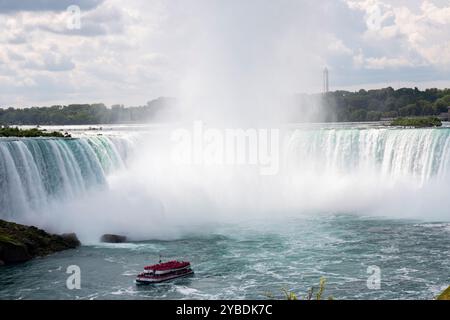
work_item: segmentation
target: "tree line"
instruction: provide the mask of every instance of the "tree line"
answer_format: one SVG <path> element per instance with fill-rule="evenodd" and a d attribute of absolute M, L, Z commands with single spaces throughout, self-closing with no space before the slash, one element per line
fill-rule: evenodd
<path fill-rule="evenodd" d="M 339 122 L 350 121 L 354 122 L 363 121 L 377 121 L 388 118 L 419 116 L 436 116 L 447 112 L 450 105 L 450 89 L 427 89 L 422 91 L 417 88 L 403 88 L 395 90 L 389 87 L 384 89 L 368 90 L 362 89 L 356 92 L 344 91 L 340 90 L 323 94 L 306 95 L 306 94 L 298 95 L 295 103 L 286 110 L 292 114 L 291 121 L 324 121 L 328 122 L 335 121 Z M 58 125 L 91 124 L 136 123 L 144 123 L 155 119 L 159 115 L 174 107 L 176 101 L 172 98 L 159 98 L 148 102 L 145 106 L 127 107 L 120 105 L 113 105 L 110 109 L 101 103 L 95 104 L 85 104 L 57 105 L 49 107 L 13 108 L 0 109 L 0 125 Z"/>
<path fill-rule="evenodd" d="M 450 89 L 438 89 L 434 88 L 421 91 L 417 88 L 403 88 L 395 90 L 391 87 L 373 90 L 360 90 L 356 92 L 342 91 L 329 92 L 324 94 L 312 95 L 303 95 L 299 96 L 301 108 L 313 108 L 320 109 L 320 112 L 312 113 L 321 117 L 321 121 L 351 121 L 355 122 L 362 121 L 378 121 L 384 118 L 409 117 L 418 116 L 436 116 L 447 112 L 450 105 Z"/>
<path fill-rule="evenodd" d="M 145 106 L 125 107 L 122 105 L 114 105 L 109 108 L 102 103 L 92 104 L 84 104 L 56 105 L 48 107 L 12 108 L 0 109 L 0 125 L 66 125 L 89 124 L 137 123 L 142 123 L 154 119 L 157 114 L 173 105 L 173 99 L 169 98 L 159 98 L 148 102 Z"/>

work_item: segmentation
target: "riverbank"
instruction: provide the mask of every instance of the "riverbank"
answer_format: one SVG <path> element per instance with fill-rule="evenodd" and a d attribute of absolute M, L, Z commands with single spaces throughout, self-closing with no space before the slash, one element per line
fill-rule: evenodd
<path fill-rule="evenodd" d="M 27 226 L 11 222 L 0 220 L 0 265 L 11 264 L 25 262 L 39 256 L 45 256 L 60 251 L 78 247 L 80 243 L 75 234 L 54 235 L 33 226 Z"/>
<path fill-rule="evenodd" d="M 71 138 L 70 134 L 57 131 L 53 131 L 49 132 L 45 130 L 41 130 L 37 128 L 27 129 L 21 129 L 17 127 L 0 127 L 0 137 L 50 137 L 67 138 Z"/>

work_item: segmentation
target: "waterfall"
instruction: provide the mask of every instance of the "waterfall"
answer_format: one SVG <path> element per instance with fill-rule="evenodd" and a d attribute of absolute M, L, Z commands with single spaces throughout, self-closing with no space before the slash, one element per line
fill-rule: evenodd
<path fill-rule="evenodd" d="M 288 144 L 289 165 L 299 168 L 303 171 L 307 171 L 325 175 L 336 174 L 351 175 L 363 173 L 376 175 L 383 179 L 394 181 L 401 178 L 411 178 L 420 185 L 424 185 L 432 179 L 444 180 L 450 177 L 450 128 L 412 129 L 374 128 L 356 129 L 343 128 L 335 129 L 295 130 L 289 139 Z"/>
<path fill-rule="evenodd" d="M 117 137 L 97 136 L 68 139 L 54 138 L 0 138 L 0 218 L 10 218 L 15 219 L 21 215 L 25 215 L 45 207 L 50 202 L 55 199 L 75 198 L 92 188 L 105 185 L 107 174 L 123 167 L 128 151 L 126 139 Z"/>
<path fill-rule="evenodd" d="M 301 212 L 305 211 L 362 212 L 379 209 L 385 213 L 400 211 L 409 202 L 408 213 L 420 214 L 422 204 L 438 203 L 433 212 L 444 217 L 447 198 L 444 194 L 450 183 L 450 128 L 410 129 L 382 128 L 336 128 L 306 128 L 284 131 L 280 154 L 280 172 L 273 176 L 261 176 L 252 167 L 176 166 L 169 160 L 171 144 L 163 139 L 164 130 L 153 135 L 139 133 L 131 138 L 125 134 L 96 136 L 83 134 L 74 139 L 51 138 L 0 138 L 0 218 L 19 221 L 29 217 L 34 224 L 49 223 L 68 230 L 85 230 L 87 224 L 97 221 L 92 228 L 100 227 L 121 230 L 131 223 L 130 230 L 137 227 L 134 222 L 149 219 L 153 222 L 163 216 L 172 221 L 206 219 L 213 212 L 227 217 L 253 214 Z M 109 180 L 108 175 L 123 167 L 127 169 Z M 139 157 L 129 157 L 132 151 L 139 151 Z M 143 229 L 148 230 L 148 224 L 142 224 Z M 41 214 L 52 211 L 45 218 Z"/>

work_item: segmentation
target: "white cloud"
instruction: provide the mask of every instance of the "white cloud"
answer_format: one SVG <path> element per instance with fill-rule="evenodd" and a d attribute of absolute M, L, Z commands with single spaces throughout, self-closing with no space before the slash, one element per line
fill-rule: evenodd
<path fill-rule="evenodd" d="M 357 54 L 353 56 L 353 63 L 356 68 L 360 68 L 364 67 L 365 63 L 365 59 L 361 49 L 360 49 L 358 53 Z"/>
<path fill-rule="evenodd" d="M 396 69 L 408 67 L 412 67 L 417 66 L 416 62 L 410 58 L 404 57 L 389 57 L 385 56 L 375 57 L 365 57 L 361 49 L 359 52 L 353 56 L 353 65 L 357 68 L 362 68 L 375 70 L 392 69 Z"/>
<path fill-rule="evenodd" d="M 342 40 L 337 38 L 333 35 L 330 35 L 329 39 L 328 40 L 328 50 L 333 54 L 338 54 L 349 55 L 353 54 L 353 50 L 346 46 Z"/>
<path fill-rule="evenodd" d="M 8 13 L 20 11 L 33 11 L 37 12 L 48 11 L 60 11 L 65 10 L 68 6 L 72 5 L 76 5 L 85 10 L 89 10 L 99 5 L 104 0 L 60 0 L 54 1 L 50 0 L 22 0 L 18 1 L 0 0 L 0 13 Z"/>
<path fill-rule="evenodd" d="M 349 0 L 347 1 L 349 8 L 361 10 L 365 12 L 365 20 L 368 30 L 373 30 L 375 31 L 381 29 L 384 23 L 388 20 L 393 17 L 392 6 L 384 2 L 376 0 Z"/>
<path fill-rule="evenodd" d="M 371 72 L 428 67 L 443 70 L 450 66 L 450 3 L 445 7 L 432 1 L 406 0 L 325 0 L 319 3 L 312 0 L 285 0 L 278 2 L 267 0 L 230 1 L 196 0 L 193 4 L 182 0 L 114 0 L 104 1 L 90 0 L 51 2 L 27 0 L 18 4 L 0 2 L 0 106 L 14 106 L 101 101 L 106 103 L 143 104 L 148 100 L 163 95 L 175 96 L 187 88 L 201 92 L 209 89 L 216 92 L 246 91 L 250 93 L 284 89 L 286 93 L 321 90 L 321 69 L 327 64 L 332 72 L 331 79 L 338 79 L 338 71 L 343 75 L 351 74 L 353 78 L 341 76 L 345 81 L 370 82 Z M 81 5 L 81 29 L 67 29 L 68 13 L 65 9 L 68 2 Z M 386 73 L 386 81 L 395 79 L 399 73 Z"/>
<path fill-rule="evenodd" d="M 364 38 L 367 44 L 375 42 L 382 48 L 384 44 L 388 50 L 391 42 L 395 42 L 400 51 L 395 52 L 395 56 L 391 57 L 382 56 L 366 59 L 366 64 L 368 68 L 429 65 L 438 68 L 450 68 L 450 3 L 444 7 L 439 7 L 431 1 L 427 0 L 416 3 L 415 2 L 390 4 L 380 0 L 365 0 L 361 1 L 347 0 L 350 9 L 363 11 L 367 20 L 378 19 L 379 28 L 367 28 L 364 34 Z M 373 15 L 374 8 L 379 8 L 380 15 Z M 417 55 L 422 59 L 411 58 Z"/>
<path fill-rule="evenodd" d="M 405 58 L 395 58 L 381 57 L 379 58 L 367 58 L 365 61 L 366 65 L 368 69 L 374 69 L 395 68 L 406 67 L 413 66 L 413 64 L 409 59 Z"/>
<path fill-rule="evenodd" d="M 146 27 L 151 26 L 153 13 L 144 12 L 137 16 L 133 10 L 125 10 L 119 1 L 107 1 L 90 11 L 82 11 L 80 30 L 71 30 L 66 27 L 69 13 L 65 10 L 27 11 L 16 11 L 1 15 L 5 19 L 0 19 L 0 65 L 2 65 L 0 85 L 4 89 L 0 93 L 0 105 L 15 105 L 14 101 L 29 104 L 42 104 L 103 101 L 111 104 L 118 101 L 125 103 L 143 102 L 164 93 L 149 92 L 150 82 L 155 81 L 158 64 L 163 64 L 163 53 L 153 52 L 151 43 L 146 43 L 154 30 Z M 147 22 L 141 27 L 138 22 L 137 17 Z M 17 95 L 23 95 L 22 99 L 17 99 Z"/>

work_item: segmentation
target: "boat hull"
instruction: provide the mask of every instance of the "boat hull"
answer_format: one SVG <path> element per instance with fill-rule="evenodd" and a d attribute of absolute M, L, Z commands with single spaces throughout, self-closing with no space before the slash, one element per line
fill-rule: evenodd
<path fill-rule="evenodd" d="M 145 285 L 159 283 L 168 281 L 173 280 L 179 278 L 186 277 L 194 274 L 194 270 L 190 270 L 179 274 L 168 274 L 155 277 L 144 277 L 146 276 L 138 277 L 136 278 L 135 283 L 138 285 Z"/>

